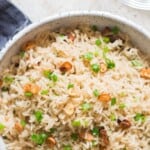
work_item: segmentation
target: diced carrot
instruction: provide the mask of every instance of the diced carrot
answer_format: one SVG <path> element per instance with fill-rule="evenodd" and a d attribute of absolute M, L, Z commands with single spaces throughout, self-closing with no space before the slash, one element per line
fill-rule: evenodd
<path fill-rule="evenodd" d="M 48 137 L 47 141 L 49 146 L 52 147 L 55 145 L 56 145 L 56 140 L 52 137 Z"/>
<path fill-rule="evenodd" d="M 111 100 L 111 98 L 110 94 L 106 93 L 103 93 L 99 95 L 98 100 L 102 102 L 107 102 Z"/>
<path fill-rule="evenodd" d="M 15 128 L 18 132 L 22 132 L 23 131 L 23 127 L 20 123 L 16 122 L 15 124 Z"/>
<path fill-rule="evenodd" d="M 29 83 L 27 84 L 25 84 L 23 88 L 25 92 L 31 92 L 33 94 L 37 94 L 39 92 L 40 88 L 38 85 Z"/>
<path fill-rule="evenodd" d="M 62 72 L 66 72 L 72 69 L 72 64 L 69 62 L 64 62 L 60 67 L 60 71 Z"/>
<path fill-rule="evenodd" d="M 34 41 L 29 41 L 24 45 L 23 45 L 22 49 L 25 51 L 27 51 L 31 49 L 33 49 L 37 46 L 36 45 Z"/>
<path fill-rule="evenodd" d="M 141 77 L 146 79 L 150 79 L 150 68 L 144 68 L 140 70 L 140 75 Z"/>

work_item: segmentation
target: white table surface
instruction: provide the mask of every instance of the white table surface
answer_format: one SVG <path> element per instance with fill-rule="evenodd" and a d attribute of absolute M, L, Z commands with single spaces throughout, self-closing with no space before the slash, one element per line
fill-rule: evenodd
<path fill-rule="evenodd" d="M 21 10 L 34 22 L 35 22 L 44 18 L 48 16 L 53 15 L 60 12 L 64 12 L 74 10 L 92 10 L 107 11 L 118 15 L 126 18 L 142 26 L 150 32 L 150 11 L 137 10 L 124 5 L 120 1 L 122 0 L 9 0 L 13 3 Z"/>

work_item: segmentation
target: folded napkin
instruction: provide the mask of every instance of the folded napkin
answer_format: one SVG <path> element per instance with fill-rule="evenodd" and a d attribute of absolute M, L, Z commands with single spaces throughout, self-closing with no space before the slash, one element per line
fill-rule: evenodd
<path fill-rule="evenodd" d="M 9 2 L 6 0 L 0 0 L 0 49 L 2 49 L 8 40 L 10 40 L 17 32 L 21 30 L 26 26 L 32 22 L 19 10 Z"/>

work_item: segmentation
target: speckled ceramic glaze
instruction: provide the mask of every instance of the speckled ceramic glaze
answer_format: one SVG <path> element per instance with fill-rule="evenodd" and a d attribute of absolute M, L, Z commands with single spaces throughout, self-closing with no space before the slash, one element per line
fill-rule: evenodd
<path fill-rule="evenodd" d="M 95 25 L 99 27 L 100 28 L 106 26 L 118 26 L 121 30 L 122 31 L 129 35 L 134 45 L 139 48 L 145 53 L 150 56 L 150 48 L 149 50 L 150 44 L 150 34 L 141 27 L 135 24 L 131 21 L 127 20 L 123 18 L 106 12 L 90 11 L 78 11 L 74 12 L 71 12 L 59 14 L 58 15 L 47 18 L 44 20 L 29 26 L 16 35 L 12 40 L 8 42 L 6 46 L 0 53 L 0 71 L 5 67 L 9 65 L 12 56 L 16 54 L 19 50 L 22 44 L 33 38 L 39 33 L 46 30 L 54 30 L 61 27 L 66 27 L 75 26 L 79 24 Z"/>

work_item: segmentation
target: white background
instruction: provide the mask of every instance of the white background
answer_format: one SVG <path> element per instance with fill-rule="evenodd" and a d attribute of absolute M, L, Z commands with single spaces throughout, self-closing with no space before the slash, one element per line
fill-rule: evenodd
<path fill-rule="evenodd" d="M 74 10 L 92 10 L 107 11 L 121 16 L 133 21 L 134 22 L 140 25 L 144 28 L 148 30 L 150 33 L 150 11 L 146 11 L 138 10 L 128 7 L 121 3 L 121 0 L 9 0 L 11 1 L 21 10 L 34 22 L 35 22 L 44 18 L 48 16 L 53 15 L 60 12 L 64 12 Z"/>

